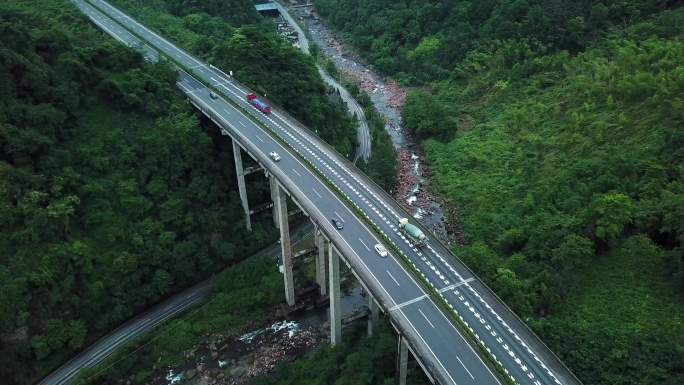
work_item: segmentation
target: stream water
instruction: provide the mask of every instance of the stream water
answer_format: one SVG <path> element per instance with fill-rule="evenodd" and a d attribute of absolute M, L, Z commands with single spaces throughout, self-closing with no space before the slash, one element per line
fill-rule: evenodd
<path fill-rule="evenodd" d="M 314 347 L 326 342 L 328 337 L 328 307 L 311 307 L 305 310 L 243 334 L 237 338 L 213 342 L 193 353 L 184 365 L 168 369 L 165 376 L 157 378 L 152 384 L 160 385 L 191 384 L 244 384 L 252 377 L 269 372 L 279 362 L 293 359 Z M 304 26 L 313 41 L 320 47 L 323 54 L 334 62 L 339 72 L 357 83 L 361 89 L 368 93 L 376 109 L 386 120 L 386 129 L 398 156 L 400 172 L 397 188 L 392 193 L 415 218 L 428 227 L 443 241 L 450 242 L 447 232 L 447 224 L 442 206 L 428 190 L 429 172 L 418 147 L 405 130 L 401 118 L 401 109 L 406 91 L 391 80 L 381 76 L 356 56 L 343 47 L 311 8 L 289 8 L 290 13 Z M 341 298 L 343 317 L 367 309 L 367 300 L 355 279 L 350 279 Z"/>
<path fill-rule="evenodd" d="M 329 336 L 328 307 L 316 307 L 310 306 L 305 310 L 292 314 L 286 318 L 272 321 L 267 325 L 244 333 L 235 338 L 223 339 L 219 337 L 193 352 L 188 354 L 186 362 L 182 365 L 167 369 L 163 376 L 157 377 L 151 384 L 162 385 L 199 384 L 203 385 L 220 384 L 244 384 L 256 376 L 267 374 L 273 370 L 277 364 L 297 358 L 308 351 L 328 341 Z M 341 301 L 343 317 L 367 311 L 367 297 L 363 294 L 363 290 L 354 278 L 344 280 Z M 357 326 L 365 324 L 365 320 L 351 322 Z"/>
<path fill-rule="evenodd" d="M 410 137 L 402 125 L 401 112 L 406 91 L 391 80 L 380 75 L 344 46 L 326 26 L 311 7 L 290 8 L 289 11 L 308 32 L 310 39 L 320 47 L 323 54 L 334 63 L 340 73 L 358 84 L 360 88 L 368 93 L 376 109 L 386 120 L 386 129 L 397 153 L 400 169 L 397 188 L 392 193 L 414 217 L 427 227 L 444 242 L 450 242 L 447 230 L 446 218 L 442 206 L 428 189 L 429 173 L 418 146 Z"/>

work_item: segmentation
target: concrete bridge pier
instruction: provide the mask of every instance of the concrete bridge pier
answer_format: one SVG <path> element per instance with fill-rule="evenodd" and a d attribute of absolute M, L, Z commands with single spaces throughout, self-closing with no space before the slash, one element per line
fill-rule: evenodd
<path fill-rule="evenodd" d="M 270 189 L 271 199 L 273 203 L 273 215 L 272 213 L 273 219 L 274 227 L 279 229 L 278 209 L 276 203 L 276 190 L 278 189 L 277 182 L 274 177 L 269 177 L 269 181 Z"/>
<path fill-rule="evenodd" d="M 380 309 L 378 304 L 370 293 L 368 293 L 369 307 L 369 313 L 367 327 L 367 334 L 369 337 L 373 335 L 374 330 L 376 330 L 378 326 L 379 317 Z"/>
<path fill-rule="evenodd" d="M 245 222 L 247 230 L 250 231 L 252 230 L 251 226 L 251 222 L 249 205 L 246 191 L 245 178 L 245 172 L 243 166 L 241 150 L 241 146 L 234 140 L 232 140 L 233 150 L 236 170 L 236 174 L 238 181 L 238 186 L 241 202 L 245 215 Z"/>
<path fill-rule="evenodd" d="M 329 287 L 330 317 L 330 324 L 331 328 L 330 341 L 332 346 L 341 343 L 341 318 L 342 312 L 340 298 L 340 274 L 339 253 L 331 243 L 328 249 L 329 259 Z"/>
<path fill-rule="evenodd" d="M 295 306 L 295 301 L 292 252 L 290 239 L 288 219 L 287 201 L 287 197 L 281 187 L 275 179 L 271 176 L 271 186 L 274 187 L 275 203 L 280 232 L 281 248 L 286 302 L 290 306 Z"/>
<path fill-rule="evenodd" d="M 324 297 L 327 293 L 326 274 L 326 249 L 328 246 L 328 241 L 317 227 L 315 230 L 315 243 L 317 250 L 315 261 L 315 276 L 316 282 L 319 286 L 320 290 L 320 295 Z"/>
<path fill-rule="evenodd" d="M 408 358 L 408 346 L 404 336 L 401 334 L 399 334 L 398 339 L 398 351 L 396 367 L 396 384 L 401 385 L 406 385 L 407 370 Z"/>

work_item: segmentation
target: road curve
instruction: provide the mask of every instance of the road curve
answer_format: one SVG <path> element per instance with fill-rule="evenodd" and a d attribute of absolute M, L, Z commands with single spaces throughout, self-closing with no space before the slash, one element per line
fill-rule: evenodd
<path fill-rule="evenodd" d="M 367 119 L 362 107 L 359 104 L 344 87 L 326 72 L 320 65 L 316 64 L 316 66 L 322 79 L 330 86 L 337 90 L 345 103 L 351 115 L 355 116 L 358 120 L 357 135 L 357 148 L 354 159 L 355 163 L 360 158 L 366 161 L 370 158 L 372 143 Z M 304 32 L 285 7 L 278 2 L 275 2 L 280 12 L 284 18 L 295 30 L 298 36 L 299 47 L 305 54 L 310 55 L 310 47 L 308 39 Z"/>
<path fill-rule="evenodd" d="M 270 114 L 259 113 L 245 98 L 249 90 L 235 80 L 220 73 L 103 0 L 86 0 L 98 10 L 83 11 L 96 19 L 107 18 L 133 32 L 148 44 L 191 72 L 180 71 L 179 87 L 196 107 L 215 122 L 225 134 L 230 135 L 295 197 L 302 208 L 329 238 L 405 336 L 422 366 L 443 385 L 484 385 L 500 383 L 483 359 L 464 338 L 449 317 L 457 317 L 477 339 L 477 343 L 513 382 L 523 385 L 575 385 L 581 383 L 526 326 L 520 319 L 436 238 L 424 229 L 428 238 L 425 247 L 419 249 L 403 235 L 397 225 L 398 218 L 409 216 L 393 199 L 350 163 L 302 125 L 274 105 Z M 392 252 L 392 258 L 379 258 L 370 248 L 379 241 L 378 232 L 404 256 L 412 268 L 402 265 L 398 254 Z M 345 225 L 342 231 L 335 229 L 330 222 L 330 216 L 341 218 Z M 432 287 L 433 294 L 429 296 L 411 269 Z M 217 98 L 210 97 L 210 89 L 197 79 L 209 84 L 222 95 Z M 282 156 L 278 163 L 268 158 L 269 151 L 278 151 Z M 431 298 L 439 295 L 450 310 L 438 306 Z M 373 224 L 377 231 L 370 230 L 369 223 Z M 71 0 L 83 4 L 84 0 Z"/>
<path fill-rule="evenodd" d="M 150 308 L 98 340 L 62 366 L 41 380 L 38 385 L 60 385 L 67 384 L 76 377 L 81 369 L 98 365 L 118 349 L 134 339 L 150 331 L 166 321 L 177 316 L 207 299 L 208 295 L 211 291 L 211 278 L 208 279 L 180 292 Z M 313 226 L 308 222 L 292 231 L 293 245 L 297 244 L 305 235 L 311 232 Z M 249 257 L 265 256 L 275 258 L 280 255 L 280 243 L 275 243 Z"/>

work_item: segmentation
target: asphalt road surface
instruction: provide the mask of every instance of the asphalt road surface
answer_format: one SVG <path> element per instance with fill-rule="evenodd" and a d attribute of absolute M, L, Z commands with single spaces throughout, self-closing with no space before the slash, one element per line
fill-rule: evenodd
<path fill-rule="evenodd" d="M 366 221 L 371 221 L 405 254 L 420 273 L 443 297 L 453 311 L 472 332 L 493 360 L 498 361 L 512 380 L 520 384 L 580 384 L 572 374 L 515 315 L 430 233 L 425 246 L 420 249 L 402 235 L 397 225 L 398 219 L 407 216 L 397 203 L 351 164 L 284 112 L 274 107 L 270 114 L 262 114 L 248 103 L 245 96 L 248 90 L 233 79 L 210 67 L 102 0 L 90 0 L 97 10 L 83 6 L 83 0 L 74 0 L 93 19 L 110 17 L 109 23 L 117 22 L 145 41 L 148 45 L 192 72 L 192 76 L 182 71 L 177 85 L 202 111 L 209 115 L 221 126 L 230 128 L 230 133 L 279 180 L 326 233 L 390 314 L 394 323 L 400 325 L 424 368 L 442 384 L 477 385 L 501 383 L 446 315 L 432 300 L 410 272 L 398 262 L 396 254 L 391 258 L 379 258 L 372 248 L 379 240 L 367 226 Z M 365 214 L 364 222 L 327 184 L 333 184 Z M 211 99 L 208 90 L 196 77 L 220 90 L 224 97 Z M 338 231 L 330 223 L 329 218 L 337 218 L 344 223 L 344 230 Z M 277 151 L 283 158 L 275 163 L 266 155 L 271 151 Z M 313 172 L 312 167 L 324 178 Z"/>
<path fill-rule="evenodd" d="M 98 340 L 75 357 L 40 381 L 40 385 L 57 385 L 66 384 L 77 376 L 80 370 L 87 367 L 93 367 L 102 362 L 119 348 L 136 338 L 148 332 L 164 322 L 182 313 L 205 300 L 211 291 L 211 278 L 210 278 L 167 299 L 149 309 Z M 292 231 L 292 245 L 297 244 L 304 236 L 312 231 L 312 224 L 308 223 L 298 227 Z M 256 253 L 251 257 L 266 256 L 276 260 L 280 254 L 280 243 L 274 244 Z"/>
<path fill-rule="evenodd" d="M 354 115 L 358 119 L 359 125 L 357 131 L 357 148 L 354 160 L 361 158 L 365 160 L 369 159 L 371 155 L 371 139 L 367 119 L 363 109 L 347 90 L 326 72 L 320 65 L 315 64 L 321 77 L 327 84 L 336 89 L 347 106 L 350 113 Z M 310 55 L 309 41 L 304 32 L 287 10 L 287 9 L 278 2 L 276 2 L 278 8 L 281 14 L 297 33 L 300 48 L 305 54 Z"/>

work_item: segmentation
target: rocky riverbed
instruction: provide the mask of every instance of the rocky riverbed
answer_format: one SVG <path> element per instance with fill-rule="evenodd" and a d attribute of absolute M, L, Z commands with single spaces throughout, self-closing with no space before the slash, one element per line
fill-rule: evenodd
<path fill-rule="evenodd" d="M 152 384 L 165 385 L 186 384 L 209 385 L 238 385 L 248 383 L 252 378 L 269 373 L 280 363 L 292 360 L 307 351 L 327 341 L 327 336 L 322 327 L 307 326 L 303 327 L 298 321 L 280 320 L 265 328 L 246 333 L 238 338 L 224 341 L 218 336 L 199 351 L 193 353 L 186 364 L 180 367 L 168 369 L 165 375 L 157 378 Z"/>
<path fill-rule="evenodd" d="M 462 231 L 458 227 L 449 224 L 443 207 L 438 198 L 430 189 L 430 172 L 420 151 L 419 147 L 402 124 L 401 111 L 406 100 L 407 90 L 390 78 L 379 75 L 341 42 L 328 28 L 312 7 L 290 7 L 289 11 L 307 30 L 311 40 L 321 48 L 321 52 L 334 63 L 342 76 L 354 82 L 369 95 L 377 111 L 385 118 L 387 130 L 397 153 L 399 168 L 397 185 L 393 192 L 397 200 L 418 220 L 430 229 L 444 242 L 463 241 Z"/>
<path fill-rule="evenodd" d="M 212 335 L 194 349 L 186 353 L 184 364 L 161 371 L 149 384 L 156 385 L 239 385 L 248 384 L 253 378 L 271 373 L 278 364 L 294 360 L 311 350 L 329 342 L 330 325 L 328 319 L 328 310 L 326 306 L 317 307 L 316 304 L 321 302 L 321 298 L 311 296 L 301 299 L 295 312 L 283 305 L 273 310 L 273 320 L 263 327 L 243 333 L 238 336 Z M 348 325 L 365 327 L 365 321 L 357 318 L 367 313 L 367 299 L 359 283 L 348 274 L 344 274 L 342 283 L 343 291 L 341 302 L 343 313 L 343 325 Z"/>

